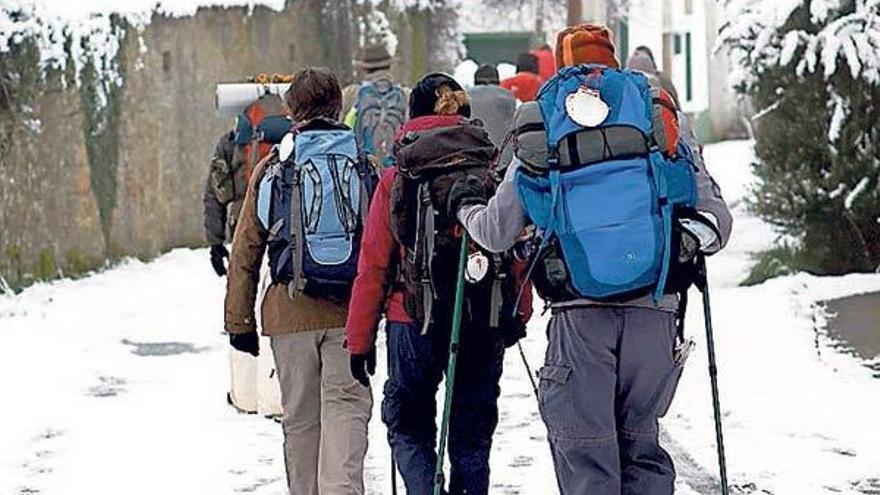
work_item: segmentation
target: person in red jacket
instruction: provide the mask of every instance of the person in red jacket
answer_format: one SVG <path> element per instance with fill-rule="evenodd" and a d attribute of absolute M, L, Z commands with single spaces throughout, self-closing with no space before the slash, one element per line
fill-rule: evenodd
<path fill-rule="evenodd" d="M 541 86 L 543 81 L 539 73 L 539 58 L 530 53 L 521 53 L 517 59 L 517 74 L 510 78 L 501 81 L 500 86 L 510 91 L 522 102 L 534 101 Z"/>
<path fill-rule="evenodd" d="M 435 312 L 431 324 L 425 327 L 407 312 L 405 284 L 396 279 L 403 249 L 396 240 L 392 225 L 392 191 L 398 171 L 395 166 L 384 171 L 373 198 L 362 238 L 357 277 L 354 282 L 346 328 L 352 375 L 365 386 L 369 386 L 369 376 L 375 371 L 375 342 L 378 325 L 383 311 L 386 316 L 388 375 L 382 405 L 382 421 L 386 424 L 393 455 L 409 494 L 432 494 L 434 482 L 437 404 L 435 399 L 448 359 L 449 329 L 443 312 Z M 451 467 L 448 489 L 449 495 L 483 495 L 489 492 L 489 456 L 494 432 L 498 419 L 497 403 L 505 344 L 500 332 L 468 322 L 463 322 L 457 372 L 461 379 L 456 382 L 452 405 L 449 436 L 449 454 Z M 422 79 L 412 90 L 409 110 L 411 118 L 400 130 L 397 137 L 398 149 L 405 150 L 408 145 L 402 138 L 431 139 L 425 131 L 449 127 L 469 127 L 470 110 L 467 95 L 455 80 L 444 74 L 431 74 Z"/>
<path fill-rule="evenodd" d="M 538 60 L 539 70 L 539 75 L 544 82 L 554 76 L 556 72 L 556 68 L 555 57 L 552 49 L 548 44 L 544 44 L 539 48 L 530 52 L 532 54 L 536 56 Z"/>

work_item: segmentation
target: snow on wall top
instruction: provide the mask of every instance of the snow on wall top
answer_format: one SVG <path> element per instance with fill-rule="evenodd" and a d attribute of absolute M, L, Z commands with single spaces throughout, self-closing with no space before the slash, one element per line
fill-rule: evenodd
<path fill-rule="evenodd" d="M 142 19 L 154 12 L 176 17 L 193 15 L 201 7 L 253 7 L 261 5 L 280 11 L 285 7 L 285 0 L 123 0 L 0 0 L 0 7 L 5 11 L 19 10 L 36 13 L 40 18 L 53 18 L 61 20 L 74 21 L 84 20 L 96 15 L 105 15 L 114 13 L 126 16 L 135 16 Z"/>
<path fill-rule="evenodd" d="M 175 17 L 192 16 L 201 7 L 243 7 L 253 8 L 260 5 L 279 11 L 285 7 L 285 0 L 77 0 L 0 0 L 0 53 L 8 52 L 11 47 L 27 39 L 33 39 L 40 50 L 42 66 L 63 68 L 71 61 L 75 64 L 77 76 L 89 56 L 105 73 L 109 70 L 106 62 L 114 58 L 119 47 L 120 33 L 115 32 L 111 20 L 111 15 L 116 14 L 126 19 L 131 25 L 140 28 L 148 24 L 154 13 Z M 66 40 L 70 40 L 70 60 L 64 52 Z"/>

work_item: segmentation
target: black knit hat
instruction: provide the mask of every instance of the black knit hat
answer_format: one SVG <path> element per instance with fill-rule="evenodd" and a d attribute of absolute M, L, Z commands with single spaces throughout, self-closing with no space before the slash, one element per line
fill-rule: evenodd
<path fill-rule="evenodd" d="M 462 87 L 455 79 L 448 75 L 441 73 L 431 73 L 420 79 L 412 89 L 409 102 L 409 113 L 411 118 L 432 115 L 435 113 L 435 108 L 438 98 L 437 90 L 442 86 L 447 86 L 453 91 L 463 91 Z M 460 108 L 458 113 L 464 117 L 470 117 L 470 105 L 465 105 Z"/>
<path fill-rule="evenodd" d="M 497 85 L 500 81 L 500 77 L 497 68 L 491 65 L 485 64 L 479 67 L 474 76 L 474 85 Z"/>
<path fill-rule="evenodd" d="M 534 55 L 530 53 L 522 53 L 517 57 L 517 61 L 516 65 L 518 73 L 523 72 L 530 72 L 535 74 L 539 74 L 539 62 L 538 58 Z"/>

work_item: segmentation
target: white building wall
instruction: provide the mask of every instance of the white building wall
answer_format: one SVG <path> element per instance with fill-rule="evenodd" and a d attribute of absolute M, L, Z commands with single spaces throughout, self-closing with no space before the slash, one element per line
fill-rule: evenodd
<path fill-rule="evenodd" d="M 605 23 L 607 20 L 607 9 L 606 0 L 582 0 L 582 17 L 585 22 L 600 23 Z"/>
<path fill-rule="evenodd" d="M 706 42 L 706 30 L 710 29 L 703 2 L 698 0 L 689 0 L 692 7 L 690 14 L 686 13 L 685 8 L 686 0 L 667 0 L 672 2 L 672 20 L 671 31 L 679 35 L 682 41 L 682 49 L 679 55 L 674 56 L 673 81 L 678 89 L 683 109 L 689 113 L 700 113 L 709 109 L 709 49 Z M 686 41 L 689 35 L 690 42 L 690 59 L 692 66 L 692 76 L 691 99 L 687 98 L 686 92 L 687 58 Z"/>
<path fill-rule="evenodd" d="M 662 71 L 666 69 L 663 65 L 663 35 L 664 31 L 663 20 L 663 2 L 659 0 L 635 0 L 630 4 L 629 17 L 629 37 L 628 44 L 630 53 L 637 47 L 644 45 L 651 49 L 659 69 Z"/>
<path fill-rule="evenodd" d="M 699 0 L 691 0 L 691 13 L 686 12 L 686 0 L 633 0 L 629 9 L 629 51 L 640 45 L 648 46 L 653 52 L 659 69 L 670 76 L 678 91 L 683 109 L 689 113 L 701 113 L 709 108 L 709 50 L 712 48 L 707 46 L 707 29 L 715 29 L 709 24 L 703 2 Z M 687 90 L 687 36 L 690 35 L 690 57 L 692 80 L 690 99 Z M 666 49 L 671 54 L 669 68 L 664 53 L 664 43 L 671 44 Z M 675 54 L 675 42 L 677 36 L 680 42 L 680 52 Z"/>
<path fill-rule="evenodd" d="M 711 129 L 701 129 L 705 136 L 725 137 L 736 136 L 741 110 L 727 83 L 729 66 L 724 56 L 714 53 L 715 33 L 717 27 L 716 0 L 630 0 L 627 45 L 630 52 L 636 47 L 642 45 L 648 46 L 653 52 L 659 69 L 671 77 L 678 91 L 683 109 L 688 113 L 695 115 L 710 111 Z M 594 22 L 607 23 L 608 0 L 582 0 L 584 20 Z M 687 99 L 687 77 L 686 40 L 689 32 L 691 43 L 692 84 L 691 98 Z M 681 53 L 674 54 L 675 34 L 681 39 Z M 664 44 L 668 44 L 669 65 L 664 54 Z M 691 9 L 689 14 L 686 8 L 689 2 Z M 615 40 L 620 45 L 622 40 Z"/>

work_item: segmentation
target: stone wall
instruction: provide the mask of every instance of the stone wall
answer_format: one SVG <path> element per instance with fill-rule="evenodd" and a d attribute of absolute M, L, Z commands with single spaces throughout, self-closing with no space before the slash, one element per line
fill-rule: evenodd
<path fill-rule="evenodd" d="M 13 287 L 63 274 L 79 274 L 120 256 L 151 257 L 173 247 L 201 245 L 204 241 L 201 199 L 207 172 L 207 162 L 219 135 L 231 124 L 215 112 L 213 98 L 216 82 L 235 81 L 259 72 L 286 73 L 305 65 L 329 65 L 350 80 L 351 61 L 331 52 L 323 1 L 294 1 L 281 13 L 262 8 L 207 8 L 190 17 L 172 18 L 156 15 L 140 32 L 121 19 L 114 20 L 121 46 L 114 60 L 104 62 L 121 76 L 122 85 L 112 84 L 98 67 L 85 66 L 78 77 L 70 63 L 65 70 L 39 68 L 39 53 L 33 43 L 23 42 L 0 56 L 0 275 Z M 413 35 L 405 15 L 394 18 L 400 40 L 398 74 L 406 81 L 412 78 Z"/>

